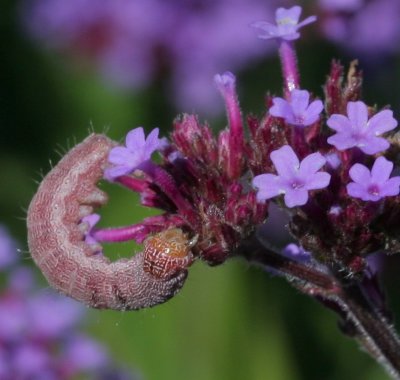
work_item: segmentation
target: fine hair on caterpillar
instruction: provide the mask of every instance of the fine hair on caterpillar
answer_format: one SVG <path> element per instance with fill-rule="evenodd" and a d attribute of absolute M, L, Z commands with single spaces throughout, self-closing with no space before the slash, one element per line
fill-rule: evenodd
<path fill-rule="evenodd" d="M 72 148 L 44 178 L 30 204 L 27 215 L 28 241 L 29 249 L 34 261 L 41 270 L 51 286 L 63 293 L 91 307 L 119 310 L 134 310 L 154 306 L 170 299 L 181 289 L 187 276 L 187 267 L 193 262 L 193 256 L 190 250 L 192 244 L 180 229 L 170 229 L 147 238 L 144 244 L 144 250 L 128 259 L 122 259 L 112 262 L 106 257 L 96 251 L 96 246 L 89 245 L 84 240 L 84 234 L 81 222 L 82 218 L 92 213 L 94 209 L 105 204 L 108 199 L 106 194 L 97 187 L 97 182 L 102 179 L 110 149 L 117 145 L 103 134 L 91 134 L 84 141 Z"/>

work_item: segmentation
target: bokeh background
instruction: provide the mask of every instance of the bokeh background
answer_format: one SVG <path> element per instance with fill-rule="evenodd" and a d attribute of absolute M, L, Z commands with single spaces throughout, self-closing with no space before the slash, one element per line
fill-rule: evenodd
<path fill-rule="evenodd" d="M 40 179 L 60 157 L 60 153 L 83 139 L 91 131 L 106 132 L 112 139 L 121 140 L 129 130 L 137 126 L 158 127 L 167 136 L 175 116 L 182 112 L 195 112 L 217 130 L 225 126 L 223 104 L 213 85 L 213 75 L 229 70 L 237 74 L 239 94 L 244 113 L 263 114 L 265 93 L 281 94 L 280 68 L 275 41 L 260 41 L 248 23 L 262 19 L 273 21 L 275 6 L 293 6 L 294 2 L 274 0 L 86 0 L 2 0 L 0 7 L 0 147 L 0 223 L 7 226 L 23 248 L 21 255 L 25 264 L 33 266 L 26 247 L 25 211 Z M 198 262 L 191 268 L 189 278 L 181 293 L 171 301 L 154 309 L 137 312 L 89 311 L 85 331 L 106 346 L 114 359 L 145 380 L 173 379 L 210 380 L 238 379 L 293 380 L 339 380 L 348 379 L 381 380 L 387 375 L 350 340 L 339 333 L 336 317 L 315 302 L 301 295 L 282 280 L 238 260 L 232 260 L 214 269 Z M 339 59 L 346 65 L 356 57 L 365 74 L 364 98 L 370 104 L 391 105 L 396 117 L 400 117 L 400 3 L 396 0 L 303 0 L 304 16 L 318 14 L 318 22 L 304 29 L 301 40 L 297 44 L 303 87 L 320 96 L 332 57 Z M 111 195 L 111 202 L 101 211 L 103 225 L 124 225 L 141 219 L 150 212 L 139 206 L 137 198 L 123 189 L 104 185 Z M 384 274 L 389 301 L 400 316 L 400 298 L 394 260 Z M 137 248 L 129 243 L 106 248 L 107 254 L 115 258 L 132 253 Z M 281 229 L 283 221 L 277 216 L 274 222 Z"/>

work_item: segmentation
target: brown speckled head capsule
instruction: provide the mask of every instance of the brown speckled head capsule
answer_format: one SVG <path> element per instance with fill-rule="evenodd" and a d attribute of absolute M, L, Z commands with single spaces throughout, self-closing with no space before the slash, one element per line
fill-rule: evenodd
<path fill-rule="evenodd" d="M 109 151 L 117 144 L 103 135 L 92 134 L 66 154 L 42 181 L 29 207 L 27 216 L 28 244 L 33 259 L 51 285 L 61 292 L 92 307 L 120 310 L 132 310 L 155 306 L 166 301 L 175 295 L 182 287 L 187 276 L 187 268 L 191 263 L 190 245 L 185 245 L 185 237 L 178 229 L 150 237 L 145 244 L 146 255 L 155 261 L 152 265 L 145 264 L 143 251 L 128 259 L 121 259 L 111 263 L 107 257 L 95 253 L 98 247 L 86 244 L 80 222 L 83 217 L 93 212 L 95 208 L 107 202 L 107 195 L 97 188 L 97 183 L 103 176 Z M 166 253 L 168 245 L 172 252 L 185 252 L 185 257 L 179 257 L 179 253 L 171 255 L 175 264 L 164 264 L 165 257 L 151 254 L 161 251 Z M 161 241 L 166 242 L 165 248 L 160 248 Z M 167 238 L 171 234 L 177 238 Z"/>
<path fill-rule="evenodd" d="M 169 278 L 176 273 L 189 266 L 193 260 L 193 256 L 190 249 L 194 242 L 188 240 L 187 236 L 180 229 L 174 228 L 162 232 L 148 238 L 146 240 L 144 244 L 144 271 L 158 278 Z"/>

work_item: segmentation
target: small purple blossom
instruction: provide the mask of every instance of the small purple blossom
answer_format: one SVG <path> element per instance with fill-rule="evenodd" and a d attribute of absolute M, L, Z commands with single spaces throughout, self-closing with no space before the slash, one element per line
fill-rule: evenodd
<path fill-rule="evenodd" d="M 324 158 L 325 156 L 327 166 L 332 169 L 338 169 L 341 164 L 342 164 L 341 160 L 339 156 L 336 152 L 332 152 L 324 155 Z"/>
<path fill-rule="evenodd" d="M 278 97 L 273 98 L 273 105 L 270 109 L 269 112 L 272 116 L 284 118 L 287 123 L 293 125 L 301 127 L 309 126 L 318 120 L 320 114 L 324 108 L 321 100 L 316 100 L 310 103 L 309 102 L 309 92 L 306 90 L 293 89 L 290 94 L 290 100 L 288 101 L 282 98 Z"/>
<path fill-rule="evenodd" d="M 96 239 L 94 238 L 93 233 L 95 225 L 99 222 L 100 218 L 101 218 L 99 214 L 94 213 L 84 217 L 81 219 L 81 223 L 85 223 L 87 226 L 87 231 L 85 234 L 85 242 L 90 245 L 92 244 L 96 244 L 98 243 Z"/>
<path fill-rule="evenodd" d="M 104 177 L 109 180 L 113 180 L 120 176 L 129 174 L 138 169 L 144 164 L 149 161 L 153 152 L 164 148 L 167 145 L 166 138 L 158 139 L 159 131 L 158 127 L 152 130 L 146 140 L 143 128 L 139 126 L 128 133 L 126 139 L 126 147 L 116 147 L 111 150 L 109 156 L 109 162 L 115 166 L 107 168 L 105 171 Z"/>
<path fill-rule="evenodd" d="M 294 243 L 290 243 L 281 251 L 284 256 L 299 262 L 305 263 L 310 262 L 311 258 L 311 253 L 305 250 L 300 246 Z"/>
<path fill-rule="evenodd" d="M 18 260 L 17 249 L 17 245 L 15 241 L 10 237 L 8 230 L 4 226 L 0 225 L 0 269 L 9 267 L 13 264 Z"/>
<path fill-rule="evenodd" d="M 299 38 L 301 34 L 297 31 L 304 26 L 316 21 L 316 16 L 310 16 L 306 18 L 306 19 L 299 23 L 299 20 L 302 10 L 301 6 L 295 6 L 289 9 L 283 8 L 277 8 L 275 17 L 276 25 L 263 21 L 256 22 L 250 25 L 252 26 L 261 29 L 263 33 L 258 36 L 259 38 L 266 39 L 278 38 L 289 41 L 295 40 Z"/>
<path fill-rule="evenodd" d="M 26 306 L 29 317 L 29 321 L 30 327 L 34 336 L 50 339 L 57 339 L 65 335 L 65 333 L 73 331 L 82 319 L 84 315 L 84 311 L 79 303 L 72 299 L 61 297 L 54 293 L 47 292 L 31 295 L 29 300 Z"/>
<path fill-rule="evenodd" d="M 67 342 L 65 355 L 65 359 L 69 366 L 78 371 L 91 371 L 103 368 L 109 361 L 108 354 L 104 346 L 100 345 L 99 343 L 84 335 L 75 335 Z"/>
<path fill-rule="evenodd" d="M 349 175 L 354 182 L 349 183 L 346 188 L 349 195 L 356 198 L 359 198 L 365 201 L 377 201 L 385 197 L 398 195 L 400 191 L 400 176 L 389 178 L 393 168 L 393 163 L 382 156 L 376 159 L 371 170 L 359 163 L 355 164 L 350 168 Z"/>
<path fill-rule="evenodd" d="M 284 193 L 284 199 L 286 206 L 290 208 L 306 204 L 308 200 L 308 191 L 327 187 L 330 181 L 330 175 L 325 172 L 317 172 L 326 162 L 325 158 L 319 153 L 313 153 L 304 158 L 300 163 L 298 158 L 293 150 L 290 146 L 286 145 L 272 152 L 270 156 L 273 163 L 277 171 L 278 175 L 270 174 L 264 174 L 256 176 L 252 181 L 253 187 L 258 189 L 257 196 L 257 200 L 261 202 Z"/>
<path fill-rule="evenodd" d="M 357 147 L 365 153 L 372 155 L 386 150 L 390 144 L 386 139 L 378 136 L 384 133 L 394 129 L 398 123 L 393 117 L 393 112 L 390 110 L 384 110 L 377 113 L 370 119 L 368 119 L 368 109 L 364 102 L 358 101 L 356 102 L 348 102 L 347 107 L 347 117 L 340 114 L 333 114 L 327 121 L 327 125 L 336 131 L 336 134 L 328 138 L 328 143 L 335 146 L 339 150 L 345 150 L 350 148 Z"/>
<path fill-rule="evenodd" d="M 224 98 L 227 96 L 231 95 L 235 90 L 236 83 L 236 79 L 233 73 L 232 73 L 228 71 L 221 74 L 216 74 L 214 77 L 214 81 L 218 89 Z"/>

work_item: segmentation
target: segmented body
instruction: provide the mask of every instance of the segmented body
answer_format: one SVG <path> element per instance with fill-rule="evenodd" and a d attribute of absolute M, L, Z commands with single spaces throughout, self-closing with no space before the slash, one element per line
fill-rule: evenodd
<path fill-rule="evenodd" d="M 145 256 L 142 251 L 129 259 L 122 259 L 112 262 L 102 254 L 96 254 L 94 248 L 84 242 L 84 234 L 80 225 L 81 218 L 92 213 L 95 207 L 101 206 L 107 202 L 107 195 L 97 188 L 97 182 L 102 178 L 110 149 L 117 144 L 103 135 L 92 134 L 66 154 L 42 181 L 36 194 L 32 200 L 28 210 L 27 220 L 29 249 L 34 260 L 50 284 L 61 292 L 92 307 L 120 310 L 131 310 L 154 306 L 164 302 L 176 294 L 183 285 L 187 275 L 186 266 L 191 260 L 184 260 L 183 265 L 167 266 L 171 269 L 160 276 L 150 270 L 143 270 L 149 267 L 145 262 Z M 156 259 L 157 255 L 152 255 L 152 260 Z M 152 245 L 152 239 L 147 244 Z M 191 257 L 190 251 L 186 256 Z"/>
<path fill-rule="evenodd" d="M 193 258 L 192 254 L 190 253 L 191 243 L 188 241 L 186 235 L 179 229 L 173 228 L 147 238 L 144 244 L 144 268 L 145 272 L 149 273 L 156 277 L 161 279 L 170 277 L 175 273 L 189 266 Z"/>

